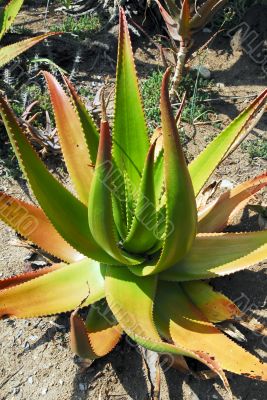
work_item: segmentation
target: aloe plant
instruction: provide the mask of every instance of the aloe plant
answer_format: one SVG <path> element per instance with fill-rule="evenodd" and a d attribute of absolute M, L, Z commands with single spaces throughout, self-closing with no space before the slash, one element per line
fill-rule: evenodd
<path fill-rule="evenodd" d="M 0 48 L 0 67 L 2 67 L 9 62 L 19 55 L 48 37 L 57 33 L 49 33 L 41 35 L 28 39 Z M 24 0 L 10 0 L 6 5 L 0 9 L 0 41 L 10 28 L 14 21 L 24 2 Z"/>
<path fill-rule="evenodd" d="M 170 70 L 163 77 L 160 106 L 162 126 L 150 142 L 148 134 L 135 69 L 129 34 L 124 13 L 120 9 L 120 24 L 114 121 L 112 132 L 107 119 L 103 98 L 101 128 L 97 128 L 71 83 L 64 77 L 65 90 L 50 73 L 44 72 L 52 103 L 63 155 L 76 195 L 63 186 L 47 169 L 30 144 L 26 135 L 4 97 L 0 97 L 0 109 L 5 126 L 24 174 L 41 208 L 14 198 L 5 193 L 0 195 L 0 218 L 27 239 L 62 261 L 46 268 L 0 280 L 0 316 L 28 318 L 71 311 L 71 346 L 80 357 L 93 359 L 103 356 L 113 349 L 124 332 L 139 344 L 153 351 L 169 353 L 176 357 L 187 356 L 200 361 L 217 373 L 228 388 L 225 370 L 257 379 L 267 379 L 266 365 L 228 338 L 215 323 L 227 320 L 242 319 L 242 313 L 230 299 L 214 290 L 205 280 L 237 272 L 267 258 L 267 231 L 240 233 L 221 233 L 236 211 L 257 192 L 267 185 L 267 172 L 234 188 L 200 210 L 196 206 L 196 199 L 208 179 L 236 139 L 252 122 L 264 108 L 267 96 L 267 89 L 204 149 L 191 164 L 186 165 L 169 99 L 168 86 Z M 79 315 L 79 309 L 91 305 L 85 323 Z"/>
<path fill-rule="evenodd" d="M 165 0 L 167 8 L 166 10 L 162 5 L 162 1 L 155 0 L 159 7 L 160 12 L 166 24 L 171 41 L 178 41 L 180 46 L 176 56 L 177 59 L 175 69 L 174 75 L 172 80 L 171 97 L 174 97 L 181 79 L 189 48 L 191 47 L 192 37 L 195 33 L 205 26 L 212 18 L 213 16 L 228 0 L 206 0 L 197 10 L 196 6 L 196 2 L 190 6 L 190 0 L 185 0 L 181 1 L 177 0 Z"/>

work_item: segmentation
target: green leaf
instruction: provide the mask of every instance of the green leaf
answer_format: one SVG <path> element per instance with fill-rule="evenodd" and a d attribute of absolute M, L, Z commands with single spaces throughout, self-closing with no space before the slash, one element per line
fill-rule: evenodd
<path fill-rule="evenodd" d="M 174 266 L 160 275 L 160 279 L 174 281 L 184 281 L 206 279 L 227 275 L 247 268 L 257 263 L 267 259 L 267 231 L 261 231 L 259 232 L 235 233 L 199 234 L 196 239 L 192 248 L 185 258 Z"/>
<path fill-rule="evenodd" d="M 125 15 L 122 9 L 120 9 L 120 27 L 116 86 L 116 93 L 114 121 L 113 140 L 113 156 L 118 168 L 122 171 L 126 171 L 134 190 L 138 189 L 139 184 L 147 152 L 148 152 L 149 144 L 147 129 L 144 114 L 134 63 L 129 33 Z"/>
<path fill-rule="evenodd" d="M 71 103 L 70 100 L 57 80 L 48 72 L 44 71 L 43 74 L 46 80 L 50 95 L 51 101 L 53 107 L 56 124 L 61 147 L 68 172 L 81 202 L 87 205 L 90 187 L 94 172 L 91 161 L 81 122 L 78 114 Z"/>
<path fill-rule="evenodd" d="M 195 238 L 197 221 L 196 204 L 192 184 L 184 156 L 182 149 L 176 124 L 171 108 L 168 91 L 168 84 L 170 73 L 168 69 L 164 76 L 162 85 L 161 104 L 162 131 L 163 135 L 164 161 L 165 188 L 166 194 L 166 211 L 165 234 L 162 252 L 159 260 L 155 266 L 151 265 L 131 269 L 135 274 L 142 275 L 155 274 L 170 267 L 183 258 L 190 249 Z"/>
<path fill-rule="evenodd" d="M 109 125 L 107 121 L 102 119 L 100 131 L 100 140 L 94 177 L 92 183 L 89 197 L 88 214 L 89 226 L 95 240 L 105 251 L 109 255 L 114 258 L 122 264 L 134 265 L 139 263 L 143 260 L 137 257 L 133 257 L 123 252 L 119 247 L 119 239 L 114 219 L 113 212 L 112 197 L 114 174 L 114 170 L 111 155 L 111 137 Z"/>
<path fill-rule="evenodd" d="M 97 128 L 92 118 L 81 99 L 77 93 L 74 87 L 65 75 L 63 78 L 69 90 L 73 100 L 74 105 L 80 118 L 80 122 L 81 122 L 85 138 L 89 151 L 92 163 L 95 165 L 96 161 L 99 142 L 99 133 Z"/>
<path fill-rule="evenodd" d="M 157 240 L 155 233 L 157 227 L 155 193 L 154 182 L 154 156 L 156 141 L 151 146 L 148 154 L 143 173 L 138 196 L 132 224 L 128 235 L 122 246 L 128 251 L 134 253 L 144 253 L 150 249 L 154 245 Z"/>
<path fill-rule="evenodd" d="M 49 33 L 45 34 L 32 38 L 21 41 L 15 43 L 1 48 L 0 51 L 0 67 L 2 67 L 27 50 L 45 39 L 51 36 L 61 34 L 57 32 L 51 32 L 53 33 Z"/>
<path fill-rule="evenodd" d="M 93 238 L 89 229 L 87 217 L 87 208 L 60 183 L 53 176 L 47 169 L 36 153 L 27 139 L 26 135 L 23 130 L 19 125 L 12 111 L 4 99 L 0 96 L 0 111 L 11 142 L 21 167 L 40 205 L 47 216 L 56 229 L 65 240 L 73 247 L 83 254 L 102 262 L 117 263 L 113 259 L 106 254 L 96 243 Z"/>
<path fill-rule="evenodd" d="M 23 4 L 24 0 L 10 0 L 8 4 L 0 11 L 0 41 L 4 35 L 9 29 L 13 23 L 19 11 Z"/>
<path fill-rule="evenodd" d="M 250 122 L 264 105 L 267 97 L 267 89 L 265 89 L 249 106 L 205 148 L 203 152 L 190 163 L 189 169 L 196 197 L 208 179 L 220 162 L 224 157 L 228 150 L 234 142 L 237 136 L 239 136 L 243 131 L 247 129 L 247 126 Z"/>
<path fill-rule="evenodd" d="M 61 264 L 62 268 L 56 270 L 16 286 L 0 291 L 0 316 L 10 315 L 20 318 L 30 318 L 40 316 L 50 315 L 73 310 L 77 308 L 82 303 L 83 308 L 99 300 L 105 296 L 104 281 L 105 268 L 97 262 L 87 259 L 81 260 L 83 261 L 68 265 Z"/>

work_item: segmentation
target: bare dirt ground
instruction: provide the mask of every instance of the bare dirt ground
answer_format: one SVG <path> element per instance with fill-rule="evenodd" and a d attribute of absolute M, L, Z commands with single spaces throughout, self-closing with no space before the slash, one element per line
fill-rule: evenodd
<path fill-rule="evenodd" d="M 69 350 L 69 329 L 68 314 L 57 317 L 26 320 L 8 320 L 0 321 L 0 400 L 56 399 L 67 400 L 116 400 L 143 400 L 151 398 L 151 386 L 144 363 L 139 350 L 124 338 L 111 354 L 95 362 L 88 368 L 84 369 L 82 364 Z M 248 56 L 238 51 L 232 52 L 229 46 L 229 38 L 219 37 L 210 49 L 206 51 L 204 63 L 210 70 L 214 81 L 221 84 L 216 95 L 222 99 L 214 104 L 214 108 L 223 127 L 250 101 L 247 96 L 259 94 L 266 85 L 266 80 L 259 65 L 255 64 Z M 254 313 L 262 322 L 267 318 L 266 303 L 267 282 L 265 269 L 266 262 L 247 271 L 228 277 L 213 281 L 214 286 L 232 299 L 248 302 Z M 195 400 L 228 399 L 227 394 L 218 379 L 201 381 L 171 369 L 167 371 L 161 370 L 161 400 Z M 26 246 L 13 231 L 0 223 L 0 276 L 5 277 L 30 269 L 28 258 L 34 251 Z M 235 184 L 254 176 L 267 169 L 267 162 L 261 159 L 250 160 L 248 154 L 239 149 L 223 163 L 210 180 L 226 179 Z M 266 400 L 267 384 L 227 373 L 235 400 Z M 93 71 L 88 72 L 88 67 L 95 58 L 95 51 L 87 51 L 79 76 L 79 84 L 97 82 L 109 75 L 114 79 L 114 66 L 109 60 L 95 64 Z M 150 43 L 146 45 L 146 51 L 142 51 L 143 40 L 135 39 L 134 44 L 138 71 L 143 77 L 149 75 L 150 70 L 159 62 L 159 55 Z M 188 150 L 190 155 L 196 155 L 205 145 L 207 139 L 220 131 L 210 125 L 198 125 L 196 129 L 195 139 L 190 143 Z M 17 181 L 2 174 L 0 178 L 0 190 L 31 202 L 22 179 Z M 240 327 L 248 340 L 242 345 L 267 362 L 267 340 Z M 236 223 L 236 229 L 258 229 L 257 220 L 254 215 L 246 210 Z M 33 8 L 22 15 L 21 20 L 26 21 L 33 31 L 41 22 L 30 22 L 40 18 L 40 9 Z M 250 133 L 249 140 L 266 133 L 266 116 L 258 125 L 258 130 Z M 257 201 L 267 200 L 267 191 L 258 196 Z M 115 60 L 116 54 L 114 50 L 108 55 Z M 192 127 L 186 125 L 187 133 L 191 134 Z M 117 43 L 111 31 L 111 43 Z M 233 101 L 232 96 L 240 98 Z M 38 30 L 43 30 L 40 24 Z"/>

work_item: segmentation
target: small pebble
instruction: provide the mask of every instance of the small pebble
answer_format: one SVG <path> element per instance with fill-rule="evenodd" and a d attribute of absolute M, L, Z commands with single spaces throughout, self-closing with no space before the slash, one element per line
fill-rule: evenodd
<path fill-rule="evenodd" d="M 31 384 L 33 384 L 33 378 L 31 375 L 28 379 L 28 383 Z"/>
<path fill-rule="evenodd" d="M 86 385 L 82 383 L 79 383 L 79 390 L 81 391 L 85 391 L 86 389 Z"/>
<path fill-rule="evenodd" d="M 231 189 L 235 186 L 234 185 L 230 180 L 224 179 L 221 182 L 220 187 L 226 189 Z"/>
<path fill-rule="evenodd" d="M 206 67 L 201 65 L 199 65 L 194 67 L 191 69 L 199 73 L 200 75 L 201 76 L 205 79 L 209 79 L 211 78 L 211 74 L 210 70 Z"/>
<path fill-rule="evenodd" d="M 216 87 L 218 87 L 220 89 L 225 88 L 225 84 L 221 82 L 217 82 L 219 83 L 216 83 Z"/>
<path fill-rule="evenodd" d="M 210 33 L 213 31 L 211 29 L 207 28 L 203 28 L 202 32 L 205 33 Z"/>
<path fill-rule="evenodd" d="M 60 379 L 59 382 L 60 385 L 63 385 L 64 381 Z"/>
<path fill-rule="evenodd" d="M 43 388 L 45 389 L 42 389 L 41 393 L 43 396 L 46 395 L 46 394 L 48 390 L 48 388 Z"/>

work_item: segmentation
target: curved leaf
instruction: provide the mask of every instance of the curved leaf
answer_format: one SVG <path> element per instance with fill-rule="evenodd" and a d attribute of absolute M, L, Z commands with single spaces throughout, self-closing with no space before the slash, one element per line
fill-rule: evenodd
<path fill-rule="evenodd" d="M 67 77 L 63 75 L 63 79 L 67 86 L 72 97 L 74 105 L 80 118 L 80 122 L 81 122 L 85 138 L 93 165 L 95 165 L 96 161 L 99 142 L 99 133 L 97 128 L 93 120 L 75 89 L 71 82 L 67 78 Z"/>
<path fill-rule="evenodd" d="M 226 275 L 248 268 L 257 263 L 267 259 L 267 231 L 259 232 L 237 233 L 200 234 L 198 235 L 192 248 L 187 256 L 173 267 L 161 274 L 160 278 L 164 280 L 177 281 L 184 281 L 213 278 L 213 277 Z"/>
<path fill-rule="evenodd" d="M 19 11 L 23 4 L 24 0 L 10 0 L 6 6 L 0 11 L 0 41 L 4 35 L 9 29 L 13 23 Z"/>
<path fill-rule="evenodd" d="M 267 98 L 267 89 L 265 89 L 247 108 L 206 147 L 203 152 L 198 155 L 189 165 L 189 169 L 195 193 L 195 195 L 198 195 L 203 186 L 225 155 L 237 137 L 245 130 L 246 130 L 251 121 L 264 105 Z"/>
<path fill-rule="evenodd" d="M 54 177 L 47 169 L 34 150 L 28 140 L 23 130 L 19 125 L 12 111 L 5 100 L 0 95 L 0 111 L 11 142 L 21 167 L 26 176 L 31 187 L 40 205 L 49 219 L 56 229 L 65 240 L 78 251 L 101 262 L 106 262 L 115 263 L 117 262 L 107 255 L 96 243 L 93 238 L 89 229 L 87 218 L 87 208 L 62 185 Z"/>
<path fill-rule="evenodd" d="M 175 344 L 183 346 L 198 354 L 205 350 L 213 361 L 227 371 L 246 376 L 254 379 L 267 380 L 267 364 L 265 364 L 239 346 L 217 329 L 214 325 L 210 323 L 200 311 L 193 304 L 188 298 L 180 286 L 176 283 L 160 282 L 157 294 L 157 303 L 156 307 L 161 318 L 169 319 L 169 332 Z"/>
<path fill-rule="evenodd" d="M 106 275 L 106 295 L 107 301 L 112 312 L 122 328 L 131 338 L 144 347 L 150 350 L 163 353 L 167 353 L 192 357 L 202 362 L 213 369 L 224 379 L 223 371 L 220 371 L 219 367 L 215 367 L 213 362 L 205 352 L 194 352 L 176 341 L 175 345 L 167 343 L 162 340 L 155 326 L 153 319 L 153 306 L 157 283 L 157 276 L 141 277 L 132 274 L 129 270 L 116 267 L 108 267 Z M 161 311 L 165 317 L 169 312 L 169 305 Z M 162 317 L 159 322 L 156 315 L 157 326 L 161 331 L 162 325 Z"/>
<path fill-rule="evenodd" d="M 94 177 L 92 183 L 89 197 L 88 214 L 89 226 L 95 240 L 105 251 L 108 254 L 123 264 L 135 265 L 141 262 L 138 257 L 135 258 L 123 252 L 119 247 L 119 240 L 114 219 L 112 203 L 113 179 L 113 165 L 111 155 L 111 138 L 109 125 L 107 121 L 103 120 L 101 121 L 100 136 L 100 140 Z"/>
<path fill-rule="evenodd" d="M 205 0 L 205 2 L 198 8 L 196 13 L 192 18 L 190 22 L 190 26 L 191 30 L 196 31 L 202 28 L 210 21 L 213 16 L 228 0 Z"/>
<path fill-rule="evenodd" d="M 78 355 L 83 358 L 94 360 L 95 359 L 104 356 L 113 350 L 121 338 L 122 332 L 121 328 L 115 320 L 105 301 L 102 301 L 95 303 L 91 306 L 85 324 L 83 321 L 77 314 L 77 312 L 74 312 L 71 317 L 71 346 L 73 351 Z"/>
<path fill-rule="evenodd" d="M 241 317 L 242 313 L 236 305 L 232 301 L 222 294 L 216 291 L 208 284 L 204 282 L 198 281 L 200 282 L 184 282 L 181 286 L 195 306 L 201 311 L 210 322 L 216 323 L 236 318 Z"/>
<path fill-rule="evenodd" d="M 235 188 L 224 193 L 213 202 L 207 205 L 198 215 L 198 232 L 202 232 L 206 233 L 213 232 L 219 232 L 223 230 L 233 215 L 234 214 L 244 207 L 248 200 L 256 193 L 267 185 L 267 172 L 264 173 L 235 187 Z"/>
<path fill-rule="evenodd" d="M 45 251 L 53 255 L 66 262 L 74 262 L 83 258 L 83 255 L 79 253 L 72 247 L 60 236 L 41 209 L 35 206 L 12 197 L 4 193 L 0 192 L 0 219 L 19 233 L 25 238 L 29 240 Z"/>
<path fill-rule="evenodd" d="M 91 161 L 80 118 L 78 114 L 71 103 L 69 98 L 59 83 L 49 72 L 43 71 L 48 87 L 56 121 L 57 131 L 59 137 L 64 159 L 71 179 L 73 183 L 79 198 L 87 206 L 90 187 L 94 172 Z"/>
<path fill-rule="evenodd" d="M 83 301 L 82 305 L 87 306 L 99 300 L 105 296 L 104 287 L 104 277 L 105 269 L 98 263 L 89 259 L 85 259 L 80 262 L 68 265 L 61 264 L 62 268 L 59 269 L 16 286 L 0 291 L 0 316 L 14 316 L 20 318 L 28 318 L 40 316 L 56 314 L 60 312 L 66 312 L 76 309 Z"/>
<path fill-rule="evenodd" d="M 189 173 L 182 149 L 176 124 L 175 119 L 172 113 L 168 90 L 168 86 L 170 71 L 168 69 L 164 76 L 162 84 L 161 101 L 161 110 L 164 158 L 164 168 L 166 201 L 166 211 L 165 232 L 162 252 L 159 260 L 155 266 L 151 265 L 130 269 L 135 273 L 139 275 L 145 275 L 154 274 L 167 269 L 183 258 L 191 247 L 195 237 L 196 231 L 197 217 L 195 197 Z"/>
<path fill-rule="evenodd" d="M 145 160 L 149 147 L 149 143 L 147 130 L 142 103 L 140 95 L 133 57 L 129 33 L 124 12 L 120 7 L 120 26 L 118 56 L 116 86 L 115 112 L 114 119 L 113 142 L 113 157 L 120 171 L 126 171 L 131 183 L 132 187 L 136 190 L 139 184 Z"/>
<path fill-rule="evenodd" d="M 54 264 L 53 266 L 38 269 L 37 271 L 33 271 L 27 272 L 21 274 L 6 278 L 0 280 L 0 290 L 6 289 L 11 287 L 16 286 L 22 283 L 27 282 L 31 280 L 49 273 L 58 269 L 62 268 L 62 264 Z"/>
<path fill-rule="evenodd" d="M 15 43 L 1 48 L 0 51 L 0 67 L 2 67 L 27 50 L 45 39 L 51 36 L 52 36 L 60 34 L 59 32 L 51 32 L 42 35 L 21 41 Z"/>
<path fill-rule="evenodd" d="M 154 232 L 157 228 L 156 209 L 154 178 L 154 156 L 156 141 L 151 146 L 149 150 L 142 177 L 136 206 L 133 221 L 128 235 L 123 243 L 123 246 L 127 251 L 135 253 L 143 253 L 149 250 L 154 245 L 157 240 L 157 237 Z"/>

